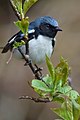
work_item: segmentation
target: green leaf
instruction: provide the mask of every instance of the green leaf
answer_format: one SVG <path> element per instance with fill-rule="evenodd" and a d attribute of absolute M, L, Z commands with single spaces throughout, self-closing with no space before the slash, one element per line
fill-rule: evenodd
<path fill-rule="evenodd" d="M 59 116 L 65 120 L 75 120 L 73 118 L 72 109 L 72 105 L 70 101 L 65 102 L 67 101 L 65 101 L 61 106 L 61 108 L 52 108 L 53 113 L 54 112 Z"/>
<path fill-rule="evenodd" d="M 74 120 L 78 120 L 80 116 L 80 105 L 74 100 L 72 100 L 72 106 L 73 112 Z"/>
<path fill-rule="evenodd" d="M 78 120 L 80 116 L 80 106 L 75 100 L 71 99 L 71 100 L 66 98 L 62 105 L 61 104 L 61 108 L 52 108 L 53 113 L 54 112 L 59 116 L 65 120 Z"/>
<path fill-rule="evenodd" d="M 19 20 L 16 22 L 15 23 L 16 26 L 19 27 L 20 30 L 26 35 L 27 35 L 29 23 L 29 18 L 27 16 L 26 18 L 21 20 L 22 21 Z"/>
<path fill-rule="evenodd" d="M 79 93 L 77 91 L 73 90 L 72 89 L 69 93 L 68 92 L 69 96 L 72 100 L 76 99 L 75 100 L 79 97 Z"/>
<path fill-rule="evenodd" d="M 53 84 L 52 79 L 49 75 L 45 75 L 47 76 L 43 77 L 43 81 L 45 81 L 45 82 L 49 87 L 49 88 L 53 89 L 54 85 Z"/>
<path fill-rule="evenodd" d="M 61 56 L 60 62 L 55 69 L 56 73 L 56 84 L 57 82 L 57 81 L 62 80 L 62 85 L 64 85 L 67 81 L 69 74 L 70 69 L 66 60 L 62 57 Z"/>
<path fill-rule="evenodd" d="M 46 61 L 49 72 L 53 82 L 55 79 L 55 67 L 54 69 L 53 65 L 50 60 L 48 56 L 46 54 Z"/>
<path fill-rule="evenodd" d="M 80 94 L 79 97 L 77 98 L 77 102 L 80 106 Z"/>
<path fill-rule="evenodd" d="M 44 92 L 51 92 L 52 90 L 48 88 L 48 86 L 43 82 L 39 80 L 34 79 L 33 81 L 32 79 L 32 87 L 40 90 Z"/>
<path fill-rule="evenodd" d="M 54 97 L 53 96 L 53 101 L 57 102 L 58 103 L 62 103 L 66 100 L 63 99 L 65 98 L 59 95 Z"/>
<path fill-rule="evenodd" d="M 70 86 L 67 85 L 59 88 L 58 86 L 58 92 L 59 92 L 67 96 L 71 99 L 77 99 L 79 97 L 79 93 L 77 91 L 73 90 L 72 89 Z"/>
<path fill-rule="evenodd" d="M 25 0 L 23 6 L 23 10 L 24 16 L 26 13 L 34 3 L 38 1 L 39 0 Z"/>
<path fill-rule="evenodd" d="M 45 98 L 46 98 L 47 93 L 42 91 L 42 90 L 35 88 L 34 89 L 35 91 L 40 97 Z"/>
<path fill-rule="evenodd" d="M 17 42 L 15 41 L 13 45 L 14 48 L 17 48 L 23 45 L 25 45 L 25 43 L 22 39 L 21 42 Z"/>
<path fill-rule="evenodd" d="M 66 95 L 73 89 L 69 86 L 67 85 L 59 88 L 57 88 L 58 92 L 62 93 L 62 94 Z"/>

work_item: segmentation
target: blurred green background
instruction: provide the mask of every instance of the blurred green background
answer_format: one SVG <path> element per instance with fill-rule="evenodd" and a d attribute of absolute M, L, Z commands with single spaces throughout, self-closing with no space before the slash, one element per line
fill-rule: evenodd
<path fill-rule="evenodd" d="M 37 96 L 28 84 L 28 81 L 31 81 L 34 77 L 29 67 L 24 67 L 24 61 L 20 61 L 15 59 L 16 58 L 12 58 L 11 62 L 7 65 L 6 62 L 8 59 L 10 55 L 10 53 L 4 54 L 4 55 L 0 53 L 0 120 L 53 120 L 58 117 L 48 108 L 55 107 L 55 104 L 49 103 L 46 104 L 42 103 L 37 104 L 31 101 L 27 100 L 19 100 L 18 97 L 22 95 Z M 41 16 L 48 15 L 53 17 L 57 19 L 59 23 L 59 25 L 63 30 L 63 31 L 58 33 L 57 37 L 57 41 L 54 53 L 51 59 L 54 65 L 56 65 L 59 61 L 60 56 L 62 56 L 68 60 L 70 67 L 71 65 L 72 72 L 71 70 L 72 84 L 73 88 L 76 89 L 80 94 L 80 0 L 39 0 L 39 2 L 32 7 L 29 11 L 27 15 L 30 17 L 30 21 L 34 20 L 36 18 Z M 18 31 L 17 27 L 12 22 L 17 20 L 17 19 L 9 3 L 9 0 L 0 0 L 0 46 L 4 46 L 8 40 L 12 35 Z M 47 65 L 41 65 L 44 66 L 44 71 L 43 69 L 44 74 L 47 73 L 46 66 Z"/>

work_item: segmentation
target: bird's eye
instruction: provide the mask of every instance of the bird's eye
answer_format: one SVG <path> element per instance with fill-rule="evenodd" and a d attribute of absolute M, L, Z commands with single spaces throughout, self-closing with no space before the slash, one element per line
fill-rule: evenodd
<path fill-rule="evenodd" d="M 51 27 L 48 25 L 46 25 L 46 29 L 49 29 Z"/>

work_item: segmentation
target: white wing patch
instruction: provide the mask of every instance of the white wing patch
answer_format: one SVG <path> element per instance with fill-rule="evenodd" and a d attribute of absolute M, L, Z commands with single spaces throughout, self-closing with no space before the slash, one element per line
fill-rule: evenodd
<path fill-rule="evenodd" d="M 34 33 L 36 31 L 33 29 L 31 30 L 29 30 L 28 33 L 31 34 L 29 33 Z"/>
<path fill-rule="evenodd" d="M 12 43 L 16 37 L 15 35 L 8 43 Z"/>

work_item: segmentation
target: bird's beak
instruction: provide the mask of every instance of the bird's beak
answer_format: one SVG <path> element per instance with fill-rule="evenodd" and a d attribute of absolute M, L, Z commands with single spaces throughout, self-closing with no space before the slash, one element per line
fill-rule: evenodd
<path fill-rule="evenodd" d="M 55 29 L 58 31 L 62 31 L 62 29 L 61 29 L 57 26 Z"/>

